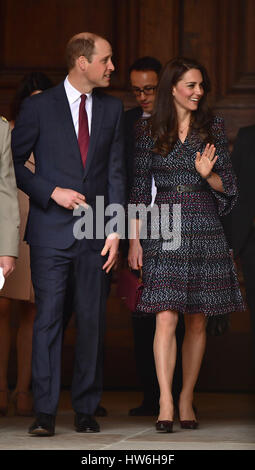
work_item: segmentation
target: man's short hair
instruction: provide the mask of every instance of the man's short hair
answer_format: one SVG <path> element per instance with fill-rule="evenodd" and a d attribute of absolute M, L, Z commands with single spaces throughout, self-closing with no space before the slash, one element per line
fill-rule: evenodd
<path fill-rule="evenodd" d="M 92 57 L 95 51 L 95 41 L 96 37 L 91 37 L 86 38 L 82 37 L 77 37 L 71 38 L 67 45 L 66 50 L 66 61 L 68 70 L 71 70 L 75 66 L 75 62 L 79 56 L 85 56 L 90 63 L 92 61 Z"/>
<path fill-rule="evenodd" d="M 155 71 L 155 72 L 158 76 L 162 68 L 162 65 L 156 58 L 148 56 L 144 56 L 136 60 L 129 68 L 129 75 L 133 70 L 138 71 Z"/>

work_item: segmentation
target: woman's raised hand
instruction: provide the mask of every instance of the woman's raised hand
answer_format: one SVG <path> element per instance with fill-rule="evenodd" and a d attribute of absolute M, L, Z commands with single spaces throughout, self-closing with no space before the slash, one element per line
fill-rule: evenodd
<path fill-rule="evenodd" d="M 197 152 L 196 155 L 195 163 L 195 167 L 198 172 L 203 179 L 207 179 L 210 175 L 214 165 L 218 157 L 215 153 L 216 149 L 214 145 L 212 144 L 207 144 L 204 151 L 201 156 L 200 152 Z"/>

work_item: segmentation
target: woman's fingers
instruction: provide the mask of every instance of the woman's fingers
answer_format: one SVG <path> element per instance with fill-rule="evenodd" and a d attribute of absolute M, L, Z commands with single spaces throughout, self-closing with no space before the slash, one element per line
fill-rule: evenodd
<path fill-rule="evenodd" d="M 214 145 L 212 145 L 209 150 L 209 154 L 208 156 L 209 160 L 210 160 L 212 161 L 214 157 L 216 149 Z"/>
<path fill-rule="evenodd" d="M 210 150 L 210 144 L 207 144 L 205 148 L 203 153 L 202 154 L 203 157 L 207 157 L 208 159 L 209 148 Z"/>
<path fill-rule="evenodd" d="M 128 264 L 131 269 L 135 269 L 136 270 L 143 266 L 143 251 L 141 247 L 133 250 L 132 247 L 129 251 L 128 258 Z"/>
<path fill-rule="evenodd" d="M 141 253 L 143 252 L 139 253 L 138 262 L 138 268 L 140 269 L 143 265 L 143 253 Z"/>
<path fill-rule="evenodd" d="M 218 155 L 215 155 L 213 159 L 212 160 L 212 161 L 213 166 L 218 158 Z"/>
<path fill-rule="evenodd" d="M 214 145 L 212 144 L 207 144 L 203 153 L 202 156 L 207 158 L 212 161 L 214 158 L 215 153 L 216 149 Z"/>
<path fill-rule="evenodd" d="M 138 267 L 137 258 L 133 256 L 129 256 L 128 259 L 128 264 L 131 269 L 138 269 Z"/>

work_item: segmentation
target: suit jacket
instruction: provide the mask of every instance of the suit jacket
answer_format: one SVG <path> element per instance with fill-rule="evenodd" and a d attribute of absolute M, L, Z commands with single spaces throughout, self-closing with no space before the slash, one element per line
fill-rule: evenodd
<path fill-rule="evenodd" d="M 233 248 L 235 256 L 238 256 L 244 247 L 253 227 L 253 222 L 255 215 L 255 187 L 254 183 L 255 165 L 255 126 L 248 126 L 240 129 L 237 136 L 232 154 L 232 164 L 238 180 L 239 198 L 237 203 L 230 214 L 230 215 L 222 219 L 222 221 L 229 244 Z"/>
<path fill-rule="evenodd" d="M 13 165 L 11 149 L 11 136 L 9 124 L 5 119 L 0 117 L 0 256 L 11 256 L 18 257 L 19 231 L 19 223 L 20 225 L 19 208 L 17 194 L 17 189 Z"/>
<path fill-rule="evenodd" d="M 129 110 L 124 113 L 124 118 L 125 140 L 125 157 L 127 177 L 127 192 L 129 192 L 132 186 L 133 180 L 134 161 L 135 139 L 135 132 L 134 134 L 135 125 L 138 120 L 142 115 L 143 112 L 141 107 L 136 107 Z"/>
<path fill-rule="evenodd" d="M 55 247 L 66 249 L 74 243 L 73 226 L 77 219 L 73 215 L 73 211 L 61 207 L 51 199 L 51 194 L 56 186 L 75 190 L 85 195 L 86 201 L 93 209 L 95 223 L 95 214 L 96 196 L 104 196 L 104 206 L 114 203 L 121 204 L 125 203 L 123 140 L 123 113 L 121 100 L 94 89 L 93 96 L 92 117 L 90 141 L 85 170 L 82 164 L 78 142 L 73 123 L 71 112 L 63 83 L 42 93 L 35 95 L 24 100 L 22 108 L 12 133 L 12 144 L 14 163 L 18 187 L 28 194 L 30 198 L 30 208 L 25 238 L 29 244 L 41 246 Z M 35 171 L 34 175 L 24 164 L 33 150 L 35 161 Z M 101 249 L 104 243 L 103 239 L 97 241 L 94 229 L 94 240 L 89 241 L 90 246 L 95 249 Z"/>

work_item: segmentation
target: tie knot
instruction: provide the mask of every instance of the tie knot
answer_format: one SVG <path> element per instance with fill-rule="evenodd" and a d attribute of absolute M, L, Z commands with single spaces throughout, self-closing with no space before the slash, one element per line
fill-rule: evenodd
<path fill-rule="evenodd" d="M 84 104 L 85 104 L 86 98 L 87 98 L 86 94 L 81 94 L 81 103 Z"/>

